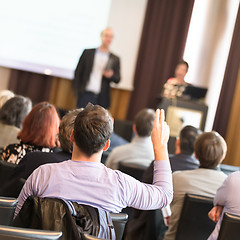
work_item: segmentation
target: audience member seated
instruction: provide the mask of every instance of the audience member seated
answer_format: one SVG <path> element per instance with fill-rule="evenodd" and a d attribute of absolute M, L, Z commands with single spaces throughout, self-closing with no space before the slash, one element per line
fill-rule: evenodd
<path fill-rule="evenodd" d="M 110 138 L 111 143 L 109 148 L 108 151 L 110 152 L 115 148 L 119 146 L 121 146 L 129 143 L 129 142 L 117 134 L 113 132 L 113 133 Z"/>
<path fill-rule="evenodd" d="M 217 170 L 217 167 L 222 161 L 225 157 L 227 149 L 227 146 L 224 139 L 216 132 L 205 132 L 198 137 L 195 143 L 194 148 L 195 153 L 196 157 L 200 162 L 199 169 L 190 170 L 182 171 L 178 171 L 173 173 L 173 181 L 174 195 L 173 200 L 170 206 L 172 213 L 169 220 L 169 227 L 164 236 L 164 240 L 175 239 L 176 232 L 185 194 L 188 193 L 202 195 L 208 197 L 214 197 L 218 188 L 219 188 L 227 176 L 222 172 Z"/>
<path fill-rule="evenodd" d="M 0 109 L 5 103 L 6 102 L 11 98 L 15 96 L 15 95 L 12 91 L 8 90 L 0 90 Z"/>
<path fill-rule="evenodd" d="M 10 144 L 19 143 L 19 138 L 18 140 L 17 136 L 22 126 L 22 123 L 25 118 L 30 111 L 32 107 L 32 105 L 31 100 L 22 96 L 15 96 L 7 101 L 0 109 L 0 148 L 2 148 Z"/>
<path fill-rule="evenodd" d="M 193 153 L 194 151 L 194 144 L 196 139 L 199 135 L 200 131 L 192 126 L 186 126 L 181 130 L 179 138 L 178 137 L 176 141 L 176 154 L 169 157 L 171 166 L 172 172 L 182 170 L 188 170 L 195 169 L 199 167 L 199 161 L 195 157 Z M 156 218 L 154 217 L 158 214 L 151 211 L 143 211 L 135 209 L 133 219 L 127 223 L 127 236 L 131 239 L 153 239 L 158 237 L 153 235 L 164 235 L 164 231 L 167 231 L 164 223 L 162 220 L 162 226 L 158 226 L 158 229 L 155 228 L 156 225 L 150 226 L 149 219 Z M 144 173 L 142 181 L 145 183 L 152 184 L 153 180 L 153 171 L 154 165 L 153 167 L 154 160 L 149 167 Z"/>
<path fill-rule="evenodd" d="M 240 193 L 239 189 L 240 175 L 240 170 L 229 175 L 227 179 L 223 182 L 222 186 L 218 189 L 214 199 L 214 205 L 215 207 L 209 212 L 209 216 L 213 221 L 217 223 L 214 230 L 208 239 L 209 240 L 217 240 L 224 212 L 240 216 Z"/>
<path fill-rule="evenodd" d="M 55 147 L 59 147 L 59 142 L 57 138 L 59 124 L 60 120 L 56 110 L 54 106 L 47 102 L 42 102 L 37 104 L 33 107 L 31 111 L 26 117 L 23 122 L 23 126 L 21 130 L 18 134 L 18 138 L 22 141 L 18 144 L 11 144 L 4 148 L 0 153 L 1 154 L 0 159 L 11 163 L 18 164 L 25 155 L 26 153 L 34 151 L 51 152 L 53 151 Z"/>
<path fill-rule="evenodd" d="M 107 151 L 109 153 L 116 147 L 127 144 L 128 142 L 129 144 L 129 142 L 114 132 L 114 129 L 113 132 L 110 138 L 110 141 L 111 143 Z M 109 115 L 112 117 L 113 125 L 114 123 L 114 117 L 113 119 L 112 114 L 108 111 Z"/>
<path fill-rule="evenodd" d="M 72 143 L 70 140 L 70 136 L 72 132 L 74 126 L 74 122 L 77 115 L 83 109 L 77 109 L 72 111 L 71 111 L 65 115 L 62 119 L 60 123 L 59 130 L 59 139 L 62 151 L 56 152 L 42 152 L 38 151 L 32 152 L 27 153 L 16 167 L 13 174 L 10 178 L 8 183 L 3 186 L 0 190 L 0 196 L 4 196 L 13 197 L 17 198 L 21 190 L 16 188 L 20 179 L 26 179 L 30 176 L 33 171 L 41 165 L 48 163 L 55 163 L 60 162 L 71 159 L 72 147 Z"/>
<path fill-rule="evenodd" d="M 170 156 L 170 161 L 172 172 L 178 171 L 185 170 L 197 169 L 199 166 L 199 162 L 195 157 L 193 153 L 194 153 L 194 144 L 196 139 L 199 135 L 202 132 L 196 128 L 192 126 L 185 126 L 181 131 L 179 137 L 176 141 L 176 154 Z"/>
<path fill-rule="evenodd" d="M 73 143 L 72 159 L 61 163 L 45 164 L 36 169 L 28 178 L 18 198 L 18 203 L 15 213 L 16 217 L 23 204 L 28 197 L 32 195 L 39 197 L 59 198 L 67 200 L 73 200 L 79 204 L 83 204 L 87 205 L 110 212 L 117 213 L 127 206 L 143 209 L 156 209 L 164 207 L 172 201 L 172 178 L 167 149 L 167 143 L 169 136 L 169 128 L 164 120 L 164 111 L 156 110 L 155 120 L 152 135 L 152 139 L 155 156 L 154 173 L 154 185 L 144 184 L 129 176 L 119 171 L 113 170 L 108 168 L 100 162 L 102 153 L 108 149 L 110 143 L 109 139 L 113 130 L 113 126 L 112 121 L 105 109 L 96 105 L 88 104 L 83 111 L 80 112 L 76 118 L 73 131 L 70 138 Z"/>
<path fill-rule="evenodd" d="M 106 162 L 106 166 L 113 169 L 118 169 L 119 165 L 119 162 L 124 161 L 133 161 L 149 165 L 154 158 L 154 153 L 150 135 L 152 130 L 154 119 L 154 111 L 151 109 L 143 109 L 136 115 L 133 127 L 133 132 L 136 134 L 131 143 L 121 146 L 115 148 L 109 155 Z"/>

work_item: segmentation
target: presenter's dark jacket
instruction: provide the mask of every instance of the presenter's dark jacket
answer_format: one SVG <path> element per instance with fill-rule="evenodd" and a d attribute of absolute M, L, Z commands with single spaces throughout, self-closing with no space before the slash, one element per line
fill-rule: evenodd
<path fill-rule="evenodd" d="M 84 93 L 85 89 L 90 77 L 90 74 L 92 71 L 94 59 L 96 49 L 85 49 L 82 54 L 77 65 L 74 76 L 73 83 L 73 87 L 76 98 L 80 96 Z M 101 91 L 99 95 L 99 104 L 105 107 L 106 108 L 108 108 L 110 104 L 110 82 L 113 82 L 118 83 L 120 80 L 120 58 L 115 55 L 111 53 L 110 52 L 109 59 L 107 65 L 107 69 L 111 69 L 115 72 L 111 78 L 107 78 L 103 76 L 102 79 Z"/>

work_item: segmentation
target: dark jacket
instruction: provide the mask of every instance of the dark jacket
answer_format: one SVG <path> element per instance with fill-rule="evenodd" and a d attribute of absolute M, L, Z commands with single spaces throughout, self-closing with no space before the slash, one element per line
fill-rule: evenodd
<path fill-rule="evenodd" d="M 73 84 L 73 89 L 76 97 L 78 97 L 82 95 L 85 90 L 87 84 L 89 80 L 91 71 L 92 71 L 95 53 L 96 49 L 85 49 L 82 54 L 77 65 L 74 75 Z M 111 65 L 109 68 L 113 70 L 114 72 L 113 76 L 111 78 L 107 78 L 103 76 L 102 79 L 101 91 L 99 97 L 99 101 L 101 106 L 108 108 L 110 104 L 110 82 L 113 82 L 118 83 L 120 80 L 120 58 L 115 55 L 111 53 L 110 54 L 109 59 L 107 65 Z"/>
<path fill-rule="evenodd" d="M 16 167 L 12 176 L 10 176 L 8 182 L 1 187 L 0 192 L 0 196 L 10 197 L 14 197 L 17 198 L 22 188 L 23 184 L 23 182 L 19 180 L 21 179 L 25 179 L 25 180 L 30 176 L 33 171 L 41 165 L 49 163 L 56 163 L 71 159 L 71 154 L 66 152 L 61 151 L 59 152 L 50 152 L 52 153 L 44 152 L 35 152 L 27 153 Z"/>
<path fill-rule="evenodd" d="M 67 240 L 77 240 L 82 239 L 81 234 L 84 232 L 90 235 L 98 236 L 100 229 L 100 219 L 98 209 L 86 205 L 78 204 L 75 202 L 65 201 L 61 199 L 53 198 L 49 198 L 29 197 L 24 203 L 24 205 L 15 219 L 12 225 L 16 227 L 39 229 L 45 230 L 60 231 L 63 233 L 62 239 Z M 111 232 L 110 228 L 105 228 L 110 230 Z M 112 221 L 110 224 L 112 225 Z"/>

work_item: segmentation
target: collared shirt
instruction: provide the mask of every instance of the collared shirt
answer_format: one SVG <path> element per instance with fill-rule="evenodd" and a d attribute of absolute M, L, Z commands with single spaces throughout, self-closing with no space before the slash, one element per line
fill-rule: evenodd
<path fill-rule="evenodd" d="M 98 49 L 96 49 L 94 59 L 92 71 L 90 75 L 90 78 L 86 87 L 86 91 L 88 91 L 92 92 L 96 94 L 99 94 L 101 90 L 102 76 L 105 69 L 108 61 L 109 59 L 109 52 L 102 52 Z"/>
<path fill-rule="evenodd" d="M 155 161 L 154 168 L 154 180 L 152 185 L 142 183 L 134 178 L 119 171 L 110 169 L 105 166 L 101 163 L 82 161 L 77 161 L 69 160 L 61 163 L 47 164 L 41 166 L 34 171 L 27 180 L 18 198 L 18 204 L 15 212 L 15 216 L 17 215 L 26 199 L 31 196 L 58 198 L 74 201 L 80 204 L 88 205 L 111 212 L 120 212 L 124 208 L 128 206 L 143 210 L 150 209 L 156 209 L 164 207 L 172 201 L 172 180 L 170 164 L 168 160 L 159 161 Z"/>
<path fill-rule="evenodd" d="M 181 171 L 177 171 L 173 173 L 173 179 L 174 195 L 173 200 L 170 206 L 171 208 L 172 214 L 170 218 L 170 222 L 169 227 L 166 233 L 165 232 L 164 240 L 171 240 L 175 239 L 179 220 L 184 200 L 184 197 L 186 193 L 196 194 L 201 195 L 208 197 L 214 197 L 218 188 L 220 187 L 223 182 L 227 177 L 223 172 L 211 169 L 200 168 L 198 169 Z"/>
<path fill-rule="evenodd" d="M 105 165 L 110 168 L 114 169 L 118 169 L 119 163 L 120 162 L 125 161 L 129 161 L 133 162 L 134 161 L 139 162 L 148 166 L 149 166 L 154 158 L 154 154 L 153 147 L 151 139 L 151 137 L 140 137 L 136 135 L 132 140 L 131 143 L 114 148 L 107 159 Z"/>
<path fill-rule="evenodd" d="M 229 175 L 227 179 L 223 182 L 222 186 L 218 189 L 216 195 L 214 199 L 214 206 L 219 205 L 224 207 L 218 222 L 217 223 L 214 230 L 210 236 L 209 236 L 208 240 L 216 240 L 218 237 L 219 232 L 221 225 L 222 219 L 225 211 L 226 212 L 231 214 L 240 215 L 240 192 L 239 188 L 240 176 L 240 170 Z"/>

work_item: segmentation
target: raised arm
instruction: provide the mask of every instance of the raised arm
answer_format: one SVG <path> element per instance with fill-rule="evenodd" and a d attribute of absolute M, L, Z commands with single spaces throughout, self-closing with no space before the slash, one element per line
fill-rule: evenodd
<path fill-rule="evenodd" d="M 167 145 L 169 137 L 169 127 L 165 121 L 165 114 L 163 109 L 161 110 L 157 109 L 156 111 L 153 129 L 152 132 L 151 137 L 153 145 L 155 157 L 155 161 L 168 160 L 169 160 L 168 153 Z"/>
<path fill-rule="evenodd" d="M 169 136 L 169 128 L 164 120 L 164 111 L 158 109 L 156 112 L 154 124 L 151 137 L 152 137 L 153 146 L 155 154 L 154 168 L 153 185 L 142 183 L 131 177 L 127 175 L 120 176 L 120 181 L 122 184 L 124 191 L 125 201 L 125 205 L 139 209 L 146 210 L 162 208 L 166 206 L 172 201 L 173 193 L 172 178 L 171 169 L 168 156 L 167 145 L 168 140 Z"/>

